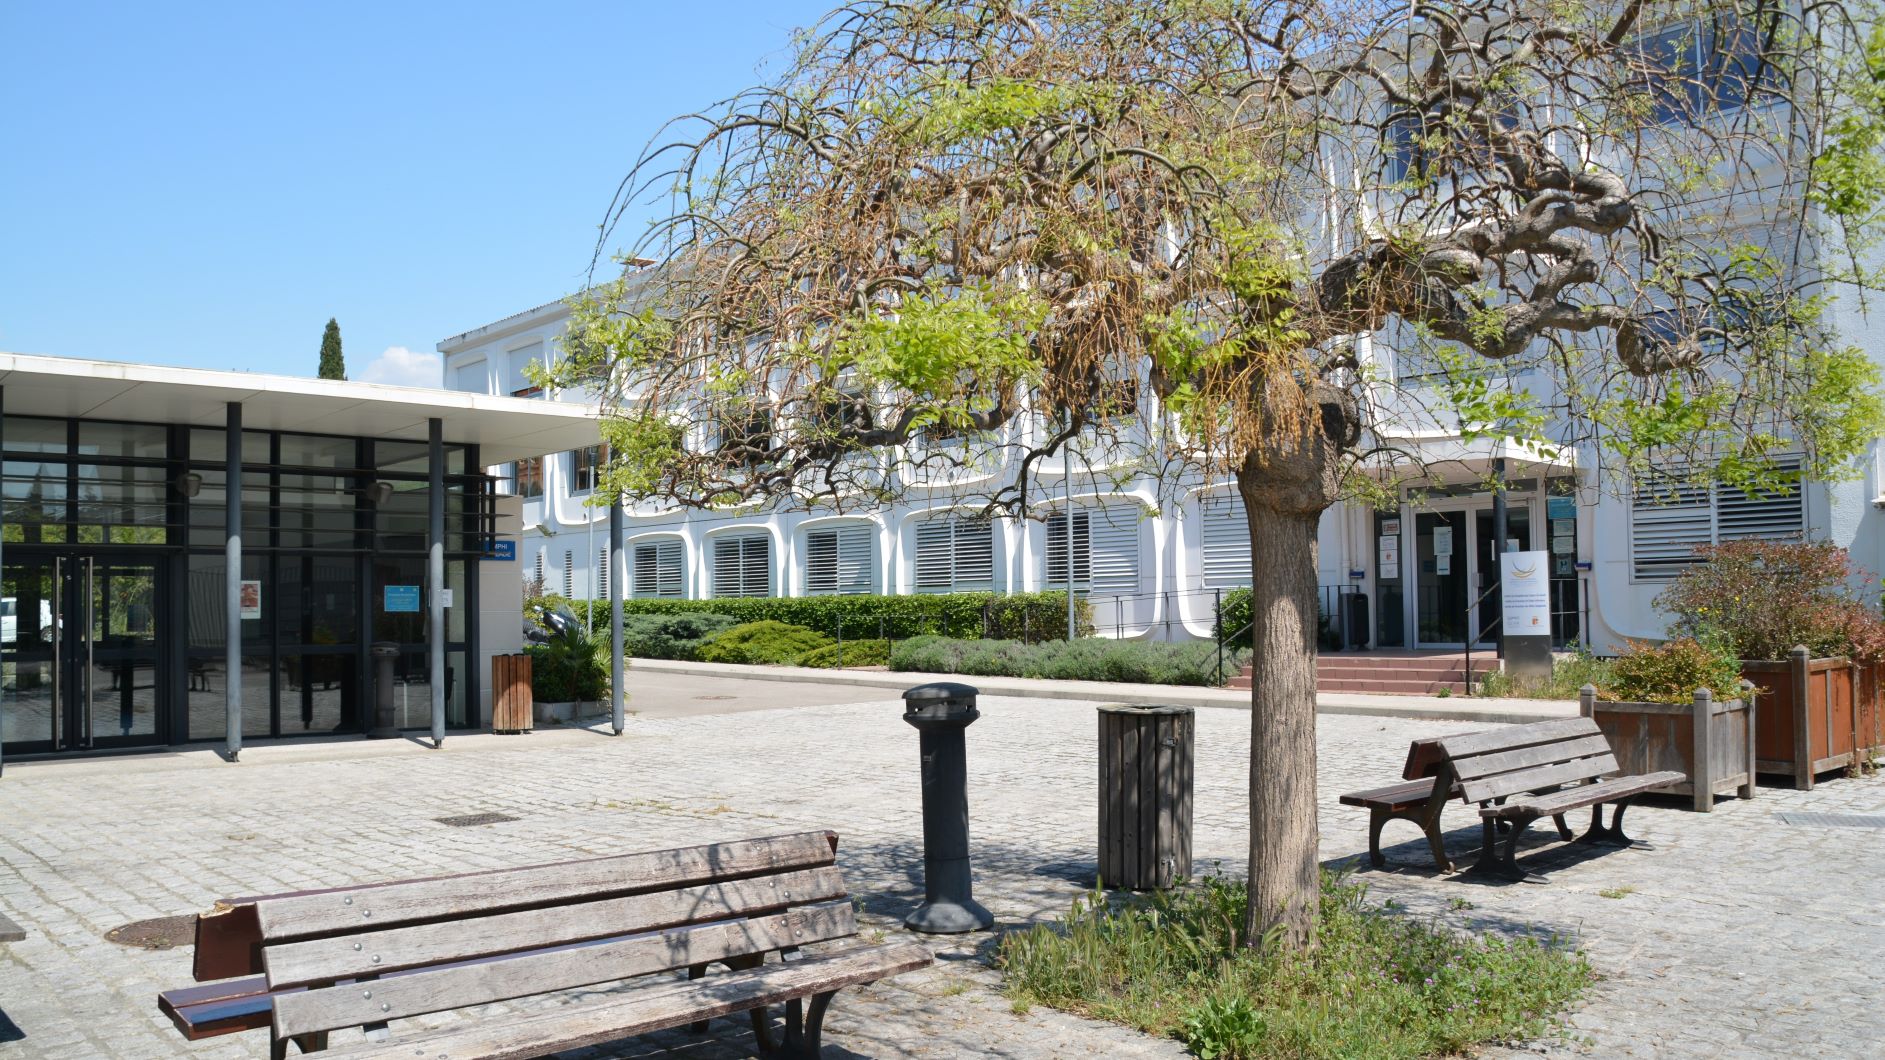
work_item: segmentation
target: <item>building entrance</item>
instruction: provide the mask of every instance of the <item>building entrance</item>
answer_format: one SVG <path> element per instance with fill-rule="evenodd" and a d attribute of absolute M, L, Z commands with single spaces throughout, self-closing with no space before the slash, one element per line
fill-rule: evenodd
<path fill-rule="evenodd" d="M 1499 568 L 1496 559 L 1492 512 L 1489 506 L 1460 506 L 1447 510 L 1425 510 L 1414 513 L 1417 642 L 1412 646 L 1423 648 L 1464 648 L 1470 638 L 1476 648 L 1495 648 L 1500 634 Z M 1530 511 L 1523 502 L 1508 507 L 1505 551 L 1522 551 L 1531 547 Z"/>
<path fill-rule="evenodd" d="M 162 743 L 167 690 L 158 611 L 165 566 L 158 558 L 107 554 L 35 554 L 9 546 L 0 576 L 0 684 L 4 684 L 7 754 L 90 751 Z"/>

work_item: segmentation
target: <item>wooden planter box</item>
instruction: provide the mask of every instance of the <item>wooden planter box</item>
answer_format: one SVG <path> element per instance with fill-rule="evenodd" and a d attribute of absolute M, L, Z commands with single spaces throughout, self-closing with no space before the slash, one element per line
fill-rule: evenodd
<path fill-rule="evenodd" d="M 1751 799 L 1755 792 L 1755 741 L 1757 708 L 1751 697 L 1716 702 L 1707 689 L 1698 690 L 1692 703 L 1610 702 L 1597 700 L 1595 689 L 1587 685 L 1580 693 L 1581 713 L 1595 721 L 1608 739 L 1624 776 L 1667 770 L 1683 772 L 1689 780 L 1656 790 L 1660 793 L 1692 796 L 1694 810 L 1712 813 L 1715 796 L 1732 792 Z"/>
<path fill-rule="evenodd" d="M 531 730 L 533 723 L 532 659 L 528 654 L 495 655 L 492 660 L 492 728 L 496 733 L 526 733 Z"/>
<path fill-rule="evenodd" d="M 1867 760 L 1885 743 L 1885 719 L 1881 719 L 1881 668 L 1875 664 L 1857 664 L 1839 657 L 1813 659 L 1805 648 L 1798 648 L 1785 661 L 1742 660 L 1743 677 L 1755 685 L 1758 710 L 1756 765 L 1758 772 L 1791 776 L 1797 789 L 1811 790 L 1817 774 Z"/>

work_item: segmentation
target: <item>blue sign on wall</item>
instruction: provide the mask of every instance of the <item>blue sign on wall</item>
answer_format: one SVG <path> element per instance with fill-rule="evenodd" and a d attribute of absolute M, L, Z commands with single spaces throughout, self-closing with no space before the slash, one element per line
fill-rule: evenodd
<path fill-rule="evenodd" d="M 1564 496 L 1552 496 L 1547 499 L 1548 518 L 1556 519 L 1561 518 L 1572 518 L 1576 516 L 1575 498 Z"/>
<path fill-rule="evenodd" d="M 389 585 L 384 586 L 384 611 L 390 613 L 418 613 L 421 609 L 421 587 L 417 585 Z"/>
<path fill-rule="evenodd" d="M 483 557 L 488 560 L 511 562 L 516 561 L 516 541 L 511 539 L 498 539 L 493 542 L 491 551 Z"/>

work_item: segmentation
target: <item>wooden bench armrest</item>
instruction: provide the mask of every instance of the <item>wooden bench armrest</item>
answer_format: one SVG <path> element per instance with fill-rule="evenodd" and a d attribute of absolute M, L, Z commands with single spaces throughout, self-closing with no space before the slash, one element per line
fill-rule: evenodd
<path fill-rule="evenodd" d="M 684 983 L 634 991 L 618 996 L 573 1004 L 512 1019 L 479 1021 L 471 1026 L 324 1053 L 324 1060 L 411 1060 L 414 1056 L 489 1057 L 533 1057 L 607 1042 L 832 991 L 929 966 L 934 959 L 928 948 L 916 943 L 895 943 L 857 948 Z"/>

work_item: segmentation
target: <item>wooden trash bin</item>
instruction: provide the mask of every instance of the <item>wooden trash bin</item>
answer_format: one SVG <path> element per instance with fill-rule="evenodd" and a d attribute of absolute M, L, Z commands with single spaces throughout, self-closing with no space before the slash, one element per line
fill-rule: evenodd
<path fill-rule="evenodd" d="M 528 654 L 493 655 L 492 666 L 492 726 L 494 732 L 502 734 L 529 733 L 533 726 L 532 660 Z"/>
<path fill-rule="evenodd" d="M 1098 706 L 1099 768 L 1099 881 L 1105 887 L 1139 890 L 1168 888 L 1189 877 L 1191 870 L 1193 774 L 1195 725 L 1194 710 L 1188 707 L 1109 704 Z"/>

